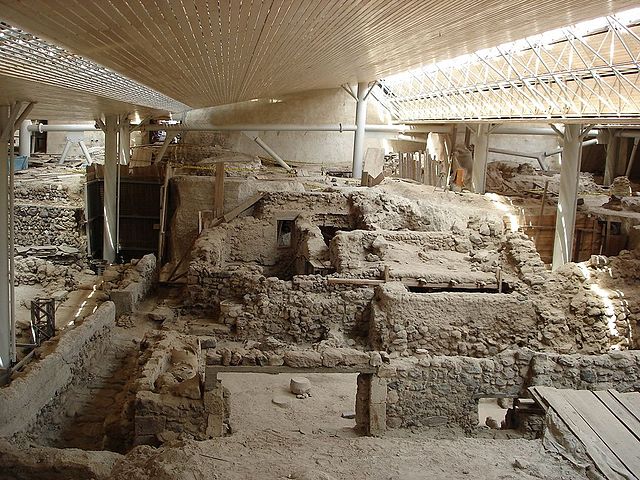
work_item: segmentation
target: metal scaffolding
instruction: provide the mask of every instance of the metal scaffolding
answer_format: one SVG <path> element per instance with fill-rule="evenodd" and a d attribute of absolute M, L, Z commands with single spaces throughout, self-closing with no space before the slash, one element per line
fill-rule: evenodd
<path fill-rule="evenodd" d="M 403 121 L 430 120 L 536 119 L 619 118 L 640 118 L 640 8 L 622 14 L 610 16 L 556 30 L 447 61 L 434 64 L 383 80 L 381 86 L 385 103 L 398 119 Z"/>

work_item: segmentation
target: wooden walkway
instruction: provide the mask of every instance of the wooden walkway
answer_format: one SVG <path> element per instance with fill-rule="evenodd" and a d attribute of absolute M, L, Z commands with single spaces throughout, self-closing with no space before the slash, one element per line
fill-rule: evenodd
<path fill-rule="evenodd" d="M 640 393 L 620 393 L 615 390 L 599 391 L 560 389 L 537 386 L 529 389 L 533 397 L 546 411 L 552 409 L 576 438 L 584 445 L 586 452 L 600 472 L 608 479 L 640 479 Z"/>

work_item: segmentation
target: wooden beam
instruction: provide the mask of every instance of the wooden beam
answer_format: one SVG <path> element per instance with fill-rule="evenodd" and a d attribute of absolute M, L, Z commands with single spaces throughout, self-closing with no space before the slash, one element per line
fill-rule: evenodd
<path fill-rule="evenodd" d="M 162 192 L 160 215 L 160 227 L 158 245 L 158 264 L 160 268 L 162 267 L 163 253 L 165 244 L 167 207 L 168 197 L 168 186 L 170 178 L 172 175 L 172 168 L 170 164 L 166 165 L 164 182 Z"/>
<path fill-rule="evenodd" d="M 224 222 L 228 222 L 232 220 L 246 210 L 250 208 L 256 203 L 264 197 L 264 193 L 259 193 L 250 197 L 228 213 L 224 215 Z"/>
<path fill-rule="evenodd" d="M 216 164 L 215 175 L 215 182 L 214 201 L 213 212 L 214 218 L 218 218 L 223 216 L 224 212 L 224 186 L 225 166 L 225 162 L 220 162 Z"/>

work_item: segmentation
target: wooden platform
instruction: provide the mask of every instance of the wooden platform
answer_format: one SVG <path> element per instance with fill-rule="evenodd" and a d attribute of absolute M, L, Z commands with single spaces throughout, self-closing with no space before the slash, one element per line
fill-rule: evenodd
<path fill-rule="evenodd" d="M 599 391 L 560 389 L 539 386 L 528 389 L 535 399 L 546 411 L 553 410 L 571 432 L 584 446 L 584 450 L 597 468 L 608 479 L 640 479 L 640 393 L 620 393 L 615 390 Z"/>

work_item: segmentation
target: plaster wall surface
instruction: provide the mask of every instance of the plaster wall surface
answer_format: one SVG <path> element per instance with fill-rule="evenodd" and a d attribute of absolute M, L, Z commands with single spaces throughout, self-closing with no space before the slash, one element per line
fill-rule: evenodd
<path fill-rule="evenodd" d="M 185 114 L 185 123 L 194 124 L 206 123 L 219 125 L 245 123 L 288 124 L 355 124 L 356 101 L 341 89 L 328 89 L 283 96 L 272 99 L 264 99 L 190 111 Z M 286 161 L 329 165 L 336 164 L 347 166 L 351 164 L 354 136 L 354 132 L 248 132 L 248 136 L 241 132 L 189 132 L 186 136 L 186 143 L 205 144 L 217 144 L 235 151 L 251 155 L 268 156 L 253 140 L 256 135 L 263 139 L 268 145 Z M 385 112 L 371 96 L 369 99 L 367 124 L 386 124 Z M 383 148 L 383 139 L 378 135 L 368 135 L 364 149 L 371 147 Z"/>
<path fill-rule="evenodd" d="M 47 154 L 61 154 L 66 143 L 66 137 L 70 134 L 67 132 L 47 132 Z M 94 131 L 90 131 L 74 133 L 71 135 L 81 135 L 88 148 L 95 147 L 100 147 L 104 148 L 104 133 L 98 129 Z M 77 142 L 73 142 L 68 154 L 71 156 L 84 156 Z M 93 128 L 95 122 L 91 121 L 83 121 L 76 124 L 86 125 L 90 128 Z M 52 125 L 66 124 L 70 122 L 50 121 L 47 124 Z"/>
<path fill-rule="evenodd" d="M 548 152 L 561 148 L 560 140 L 558 136 L 542 135 L 496 135 L 489 135 L 489 149 L 493 148 L 513 151 L 530 154 L 537 154 L 541 152 Z M 535 168 L 539 168 L 538 160 L 510 155 L 501 154 L 489 152 L 488 157 L 488 162 L 505 161 L 520 163 L 529 163 Z M 559 168 L 559 163 L 560 155 L 557 154 L 547 158 L 546 163 L 556 168 Z M 525 127 L 528 125 L 524 124 L 518 126 Z"/>

